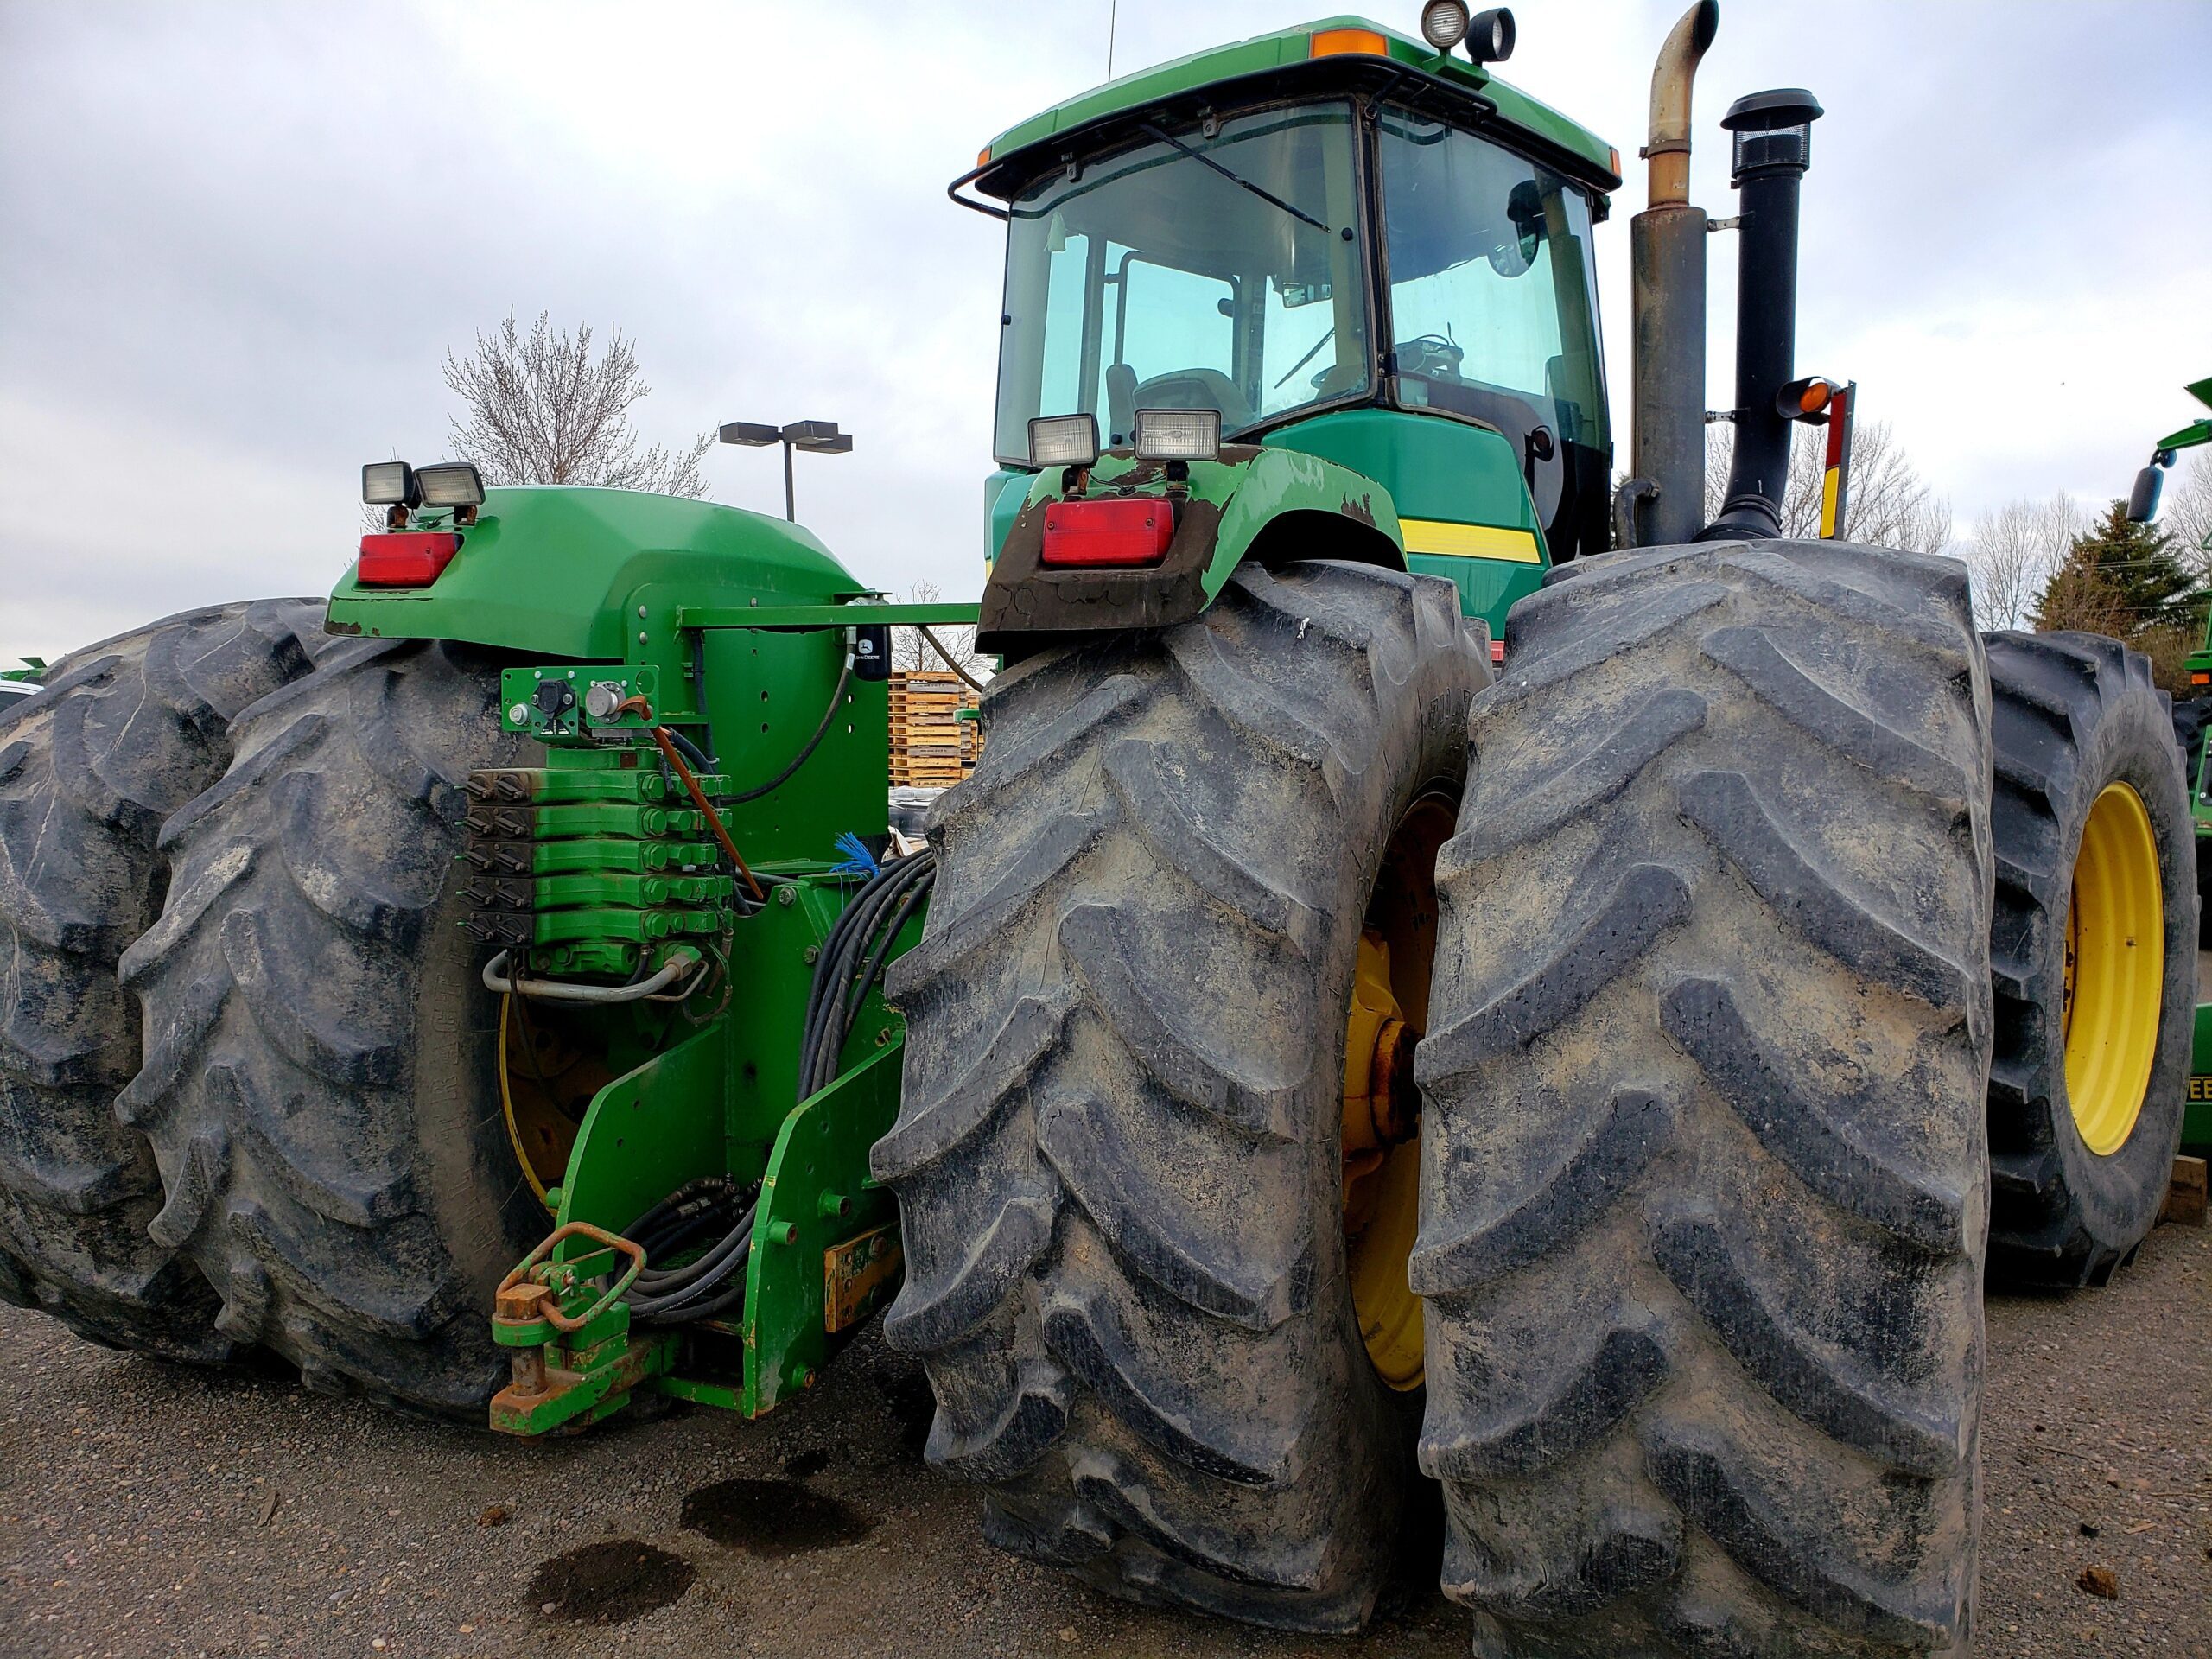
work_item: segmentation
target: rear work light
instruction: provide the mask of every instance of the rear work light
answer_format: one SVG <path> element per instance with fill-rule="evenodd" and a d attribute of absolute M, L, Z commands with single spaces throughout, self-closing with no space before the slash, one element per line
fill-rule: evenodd
<path fill-rule="evenodd" d="M 1040 467 L 1057 465 L 1088 468 L 1095 464 L 1100 453 L 1096 417 L 1090 413 L 1031 418 L 1027 426 L 1031 464 Z"/>
<path fill-rule="evenodd" d="M 1050 501 L 1046 505 L 1042 562 L 1046 566 L 1142 568 L 1160 564 L 1173 537 L 1172 505 L 1158 496 Z"/>
<path fill-rule="evenodd" d="M 418 468 L 416 474 L 423 505 L 433 507 L 470 507 L 480 505 L 484 500 L 484 486 L 477 468 L 469 462 L 436 464 Z"/>
<path fill-rule="evenodd" d="M 1150 460 L 1217 461 L 1220 451 L 1221 413 L 1216 410 L 1140 409 L 1135 412 L 1133 448 L 1139 458 Z"/>
<path fill-rule="evenodd" d="M 405 461 L 393 461 L 365 464 L 362 468 L 362 501 L 366 505 L 416 506 L 422 502 L 415 470 Z"/>
<path fill-rule="evenodd" d="M 462 537 L 451 531 L 398 531 L 363 535 L 355 578 L 360 585 L 379 587 L 426 587 L 435 582 L 459 550 Z"/>

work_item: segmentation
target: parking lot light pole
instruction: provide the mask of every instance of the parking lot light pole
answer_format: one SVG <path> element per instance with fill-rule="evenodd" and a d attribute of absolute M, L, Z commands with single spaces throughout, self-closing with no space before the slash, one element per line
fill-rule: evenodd
<path fill-rule="evenodd" d="M 749 447 L 760 447 L 780 442 L 783 447 L 786 519 L 795 523 L 795 503 L 792 454 L 799 449 L 823 454 L 845 454 L 852 450 L 852 436 L 839 430 L 836 422 L 808 419 L 779 427 L 772 423 L 732 422 L 719 428 L 720 442 Z"/>

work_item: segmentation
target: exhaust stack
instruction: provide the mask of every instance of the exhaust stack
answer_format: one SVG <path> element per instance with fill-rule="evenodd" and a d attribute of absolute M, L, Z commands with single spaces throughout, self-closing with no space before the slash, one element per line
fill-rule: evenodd
<path fill-rule="evenodd" d="M 1620 540 L 1626 547 L 1687 542 L 1695 534 L 1703 518 L 1707 213 L 1688 203 L 1693 83 L 1696 67 L 1718 32 L 1719 0 L 1700 0 L 1677 21 L 1661 49 L 1651 80 L 1649 135 L 1643 153 L 1649 163 L 1649 207 L 1631 220 L 1633 407 L 1630 478 L 1622 488 Z"/>
<path fill-rule="evenodd" d="M 1793 417 L 1778 405 L 1781 394 L 1793 378 L 1800 181 L 1809 167 L 1809 126 L 1823 111 L 1815 97 L 1804 89 L 1781 89 L 1747 95 L 1733 103 L 1721 124 L 1733 134 L 1732 184 L 1739 191 L 1738 300 L 1733 461 L 1720 517 L 1697 534 L 1698 541 L 1780 536 L 1780 509 L 1787 486 Z"/>

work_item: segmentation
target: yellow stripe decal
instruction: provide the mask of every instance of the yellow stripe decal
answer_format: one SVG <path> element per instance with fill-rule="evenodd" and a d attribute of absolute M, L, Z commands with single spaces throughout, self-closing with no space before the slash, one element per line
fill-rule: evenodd
<path fill-rule="evenodd" d="M 1533 564 L 1541 562 L 1537 537 L 1531 531 L 1448 522 L 1403 518 L 1400 520 L 1405 549 L 1408 553 L 1480 557 Z"/>

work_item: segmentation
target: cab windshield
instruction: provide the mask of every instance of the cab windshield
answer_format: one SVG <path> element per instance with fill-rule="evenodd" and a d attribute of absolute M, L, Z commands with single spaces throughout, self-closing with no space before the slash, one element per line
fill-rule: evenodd
<path fill-rule="evenodd" d="M 995 446 L 1002 462 L 1027 464 L 1028 420 L 1038 416 L 1090 412 L 1107 446 L 1127 444 L 1137 408 L 1215 408 L 1229 437 L 1319 404 L 1366 397 L 1372 391 L 1351 112 L 1348 104 L 1322 102 L 1223 118 L 1211 137 L 1193 128 L 1052 173 L 1012 201 Z"/>

